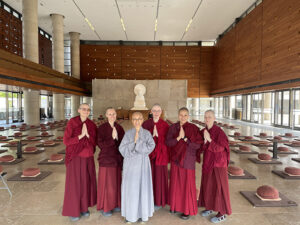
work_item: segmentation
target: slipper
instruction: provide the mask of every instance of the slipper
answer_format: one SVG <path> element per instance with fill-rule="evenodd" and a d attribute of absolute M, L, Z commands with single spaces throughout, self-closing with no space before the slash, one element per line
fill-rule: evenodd
<path fill-rule="evenodd" d="M 219 217 L 214 216 L 216 217 L 211 218 L 211 222 L 214 223 L 218 223 L 226 220 L 226 216 L 224 215 Z"/>
<path fill-rule="evenodd" d="M 204 217 L 209 215 L 213 213 L 213 211 L 211 210 L 205 210 L 201 212 L 201 215 Z"/>

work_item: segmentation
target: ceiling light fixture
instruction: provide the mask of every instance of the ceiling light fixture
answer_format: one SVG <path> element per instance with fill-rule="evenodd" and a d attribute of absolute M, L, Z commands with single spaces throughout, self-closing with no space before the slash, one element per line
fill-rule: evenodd
<path fill-rule="evenodd" d="M 126 31 L 124 22 L 121 14 L 117 0 L 115 0 L 115 3 L 117 8 L 121 23 L 123 29 L 126 37 L 126 40 L 128 40 L 127 32 Z"/>
<path fill-rule="evenodd" d="M 155 29 L 154 29 L 156 33 L 157 29 L 157 22 L 158 22 L 156 18 L 155 23 Z"/>
<path fill-rule="evenodd" d="M 204 0 L 200 0 L 200 1 L 194 13 L 187 26 L 185 29 L 185 30 L 180 40 L 181 41 L 182 41 L 185 35 L 188 31 L 190 27 L 191 23 L 192 24 L 194 17 L 195 17 L 198 10 L 203 1 Z"/>
<path fill-rule="evenodd" d="M 120 21 L 121 19 L 121 23 L 124 31 L 126 31 L 123 19 L 121 17 Z"/>
<path fill-rule="evenodd" d="M 154 32 L 154 41 L 156 37 L 156 35 L 158 22 L 159 8 L 159 6 L 160 0 L 158 0 L 157 3 L 156 17 L 155 21 Z"/>
<path fill-rule="evenodd" d="M 88 24 L 90 28 L 94 31 L 95 30 L 92 24 L 91 23 L 88 19 L 88 18 L 85 17 L 85 20 Z"/>

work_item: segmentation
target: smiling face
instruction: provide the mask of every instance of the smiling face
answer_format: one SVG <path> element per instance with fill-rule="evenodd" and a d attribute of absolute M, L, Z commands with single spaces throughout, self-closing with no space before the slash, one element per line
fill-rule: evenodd
<path fill-rule="evenodd" d="M 116 113 L 115 109 L 107 109 L 106 114 L 106 116 L 108 120 L 108 122 L 112 124 L 113 123 L 116 121 Z"/>
<path fill-rule="evenodd" d="M 90 114 L 90 108 L 88 104 L 81 104 L 79 107 L 78 112 L 81 118 L 88 118 L 88 117 Z"/>
<path fill-rule="evenodd" d="M 215 120 L 215 116 L 213 112 L 214 111 L 206 111 L 204 116 L 204 120 L 207 127 L 210 128 L 213 126 Z"/>
<path fill-rule="evenodd" d="M 137 112 L 135 112 L 134 114 L 133 112 L 132 119 L 132 123 L 134 127 L 138 130 L 139 130 L 143 122 L 143 115 L 141 113 Z"/>
<path fill-rule="evenodd" d="M 186 110 L 180 110 L 178 116 L 180 124 L 183 125 L 188 121 L 189 117 L 189 112 Z"/>
<path fill-rule="evenodd" d="M 153 115 L 153 119 L 156 121 L 158 121 L 162 113 L 162 110 L 160 106 L 156 105 L 152 107 L 151 111 Z"/>

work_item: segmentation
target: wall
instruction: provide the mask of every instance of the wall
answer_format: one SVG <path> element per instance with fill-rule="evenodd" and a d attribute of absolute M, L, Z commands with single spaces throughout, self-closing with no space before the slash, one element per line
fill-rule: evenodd
<path fill-rule="evenodd" d="M 117 108 L 121 107 L 125 109 L 131 109 L 133 106 L 135 98 L 134 89 L 135 85 L 141 83 L 146 87 L 146 92 L 145 97 L 146 105 L 149 109 L 153 104 L 157 103 L 161 104 L 163 109 L 165 110 L 165 116 L 170 119 L 177 119 L 177 112 L 180 107 L 186 106 L 187 98 L 187 80 L 134 80 L 112 79 L 95 79 L 92 81 L 93 91 L 93 113 L 97 116 L 105 113 L 105 109 L 110 106 Z"/>
<path fill-rule="evenodd" d="M 220 95 L 224 95 L 232 93 L 242 93 L 254 91 L 264 91 L 285 88 L 295 86 L 299 86 L 299 83 L 288 83 L 287 81 L 300 78 L 300 27 L 300 1 L 296 0 L 288 0 L 290 1 L 280 0 L 275 1 L 269 0 L 265 0 L 219 40 L 216 46 L 214 56 L 214 64 L 213 81 L 211 89 L 211 94 Z M 285 85 L 277 82 L 286 81 Z M 272 86 L 266 86 L 266 84 L 272 84 Z"/>
<path fill-rule="evenodd" d="M 214 47 L 190 46 L 131 46 L 93 45 L 81 44 L 80 49 L 80 57 L 81 79 L 85 81 L 90 81 L 95 78 L 98 79 L 106 79 L 151 80 L 155 79 L 170 80 L 188 80 L 188 97 L 206 97 L 209 95 L 212 71 L 213 51 Z"/>

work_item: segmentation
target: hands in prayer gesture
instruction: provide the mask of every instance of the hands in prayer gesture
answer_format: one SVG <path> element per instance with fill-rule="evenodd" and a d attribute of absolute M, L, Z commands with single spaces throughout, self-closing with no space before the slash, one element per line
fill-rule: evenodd
<path fill-rule="evenodd" d="M 180 130 L 179 135 L 177 138 L 178 142 L 179 140 L 184 138 L 186 142 L 185 134 L 184 130 L 182 126 L 180 126 Z"/>
<path fill-rule="evenodd" d="M 154 136 L 158 137 L 158 134 L 157 129 L 155 124 L 154 126 L 153 133 L 153 137 L 156 137 Z"/>
<path fill-rule="evenodd" d="M 85 135 L 86 136 L 89 138 L 89 136 L 86 124 L 84 123 L 82 127 L 82 130 L 81 135 L 77 136 L 80 138 L 78 139 L 82 139 Z"/>
<path fill-rule="evenodd" d="M 205 129 L 204 132 L 204 143 L 208 142 L 206 141 L 210 142 L 212 141 L 212 140 L 208 131 Z"/>
<path fill-rule="evenodd" d="M 118 140 L 118 135 L 117 131 L 115 127 L 113 127 L 112 136 L 112 137 L 114 140 Z"/>
<path fill-rule="evenodd" d="M 139 133 L 138 135 L 139 130 L 136 130 L 135 138 L 134 142 L 136 143 L 139 137 Z"/>

